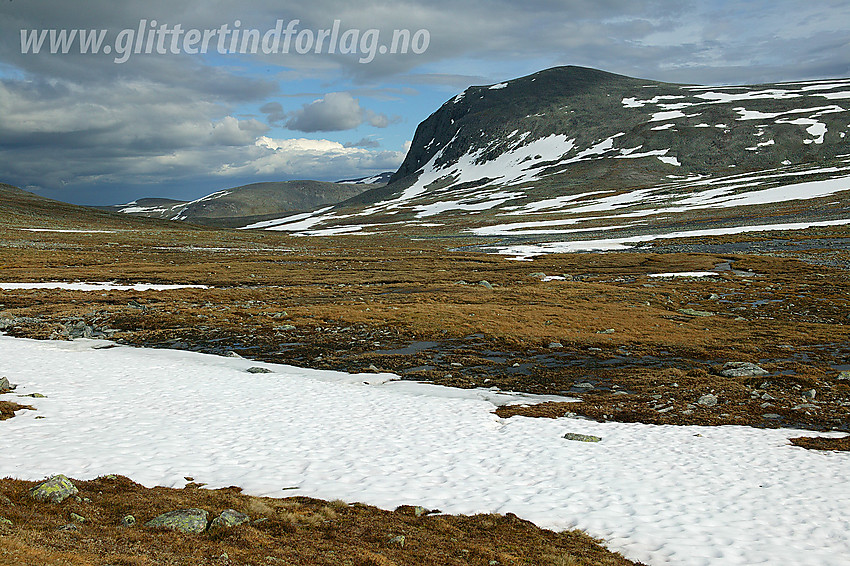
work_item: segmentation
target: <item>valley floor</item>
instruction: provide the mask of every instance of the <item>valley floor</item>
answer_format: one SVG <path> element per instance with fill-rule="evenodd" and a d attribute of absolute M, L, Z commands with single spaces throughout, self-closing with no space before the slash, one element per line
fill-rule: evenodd
<path fill-rule="evenodd" d="M 842 564 L 850 550 L 843 480 L 850 470 L 846 453 L 808 450 L 790 445 L 793 436 L 825 437 L 805 444 L 847 449 L 844 434 L 850 423 L 850 333 L 846 228 L 826 227 L 782 235 L 728 236 L 711 242 L 738 247 L 744 238 L 840 242 L 827 250 L 799 244 L 794 254 L 682 253 L 694 241 L 664 242 L 670 253 L 559 254 L 522 262 L 480 253 L 445 251 L 476 244 L 475 239 L 408 241 L 389 238 L 296 238 L 278 234 L 174 229 L 39 232 L 0 228 L 1 284 L 67 281 L 174 285 L 160 290 L 136 287 L 0 288 L 1 372 L 20 388 L 0 400 L 34 407 L 2 422 L 0 475 L 32 480 L 57 472 L 84 480 L 117 473 L 148 486 L 182 487 L 186 475 L 215 488 L 236 485 L 255 496 L 301 495 L 363 502 L 389 509 L 407 503 L 454 513 L 512 513 L 550 529 L 583 528 L 628 558 L 654 564 Z M 723 376 L 726 362 L 749 362 L 765 369 L 761 375 Z M 514 563 L 546 564 L 543 544 Z M 569 432 L 602 437 L 599 443 L 574 442 L 563 437 Z M 20 485 L 6 479 L 0 486 L 10 499 Z M 247 373 L 254 366 L 274 373 Z"/>

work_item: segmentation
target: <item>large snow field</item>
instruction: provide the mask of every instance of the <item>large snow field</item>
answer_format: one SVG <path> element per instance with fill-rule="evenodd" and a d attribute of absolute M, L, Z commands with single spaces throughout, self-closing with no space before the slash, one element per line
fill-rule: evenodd
<path fill-rule="evenodd" d="M 349 375 L 180 351 L 108 346 L 104 341 L 36 341 L 0 336 L 0 373 L 21 386 L 2 398 L 34 405 L 38 411 L 24 411 L 0 425 L 0 475 L 33 480 L 58 473 L 81 479 L 120 473 L 146 485 L 182 486 L 187 475 L 214 488 L 238 484 L 249 494 L 278 497 L 301 495 L 359 501 L 388 508 L 411 503 L 452 513 L 511 512 L 549 529 L 581 528 L 627 556 L 654 565 L 730 565 L 785 564 L 822 566 L 850 564 L 850 487 L 850 454 L 809 451 L 789 445 L 788 438 L 802 434 L 794 430 L 765 430 L 742 427 L 685 427 L 596 422 L 576 419 L 497 418 L 493 406 L 517 397 L 394 381 L 389 374 Z M 563 439 L 565 432 L 598 435 L 603 441 L 589 444 Z M 272 369 L 270 374 L 247 373 L 251 365 Z M 37 391 L 48 398 L 16 398 Z"/>

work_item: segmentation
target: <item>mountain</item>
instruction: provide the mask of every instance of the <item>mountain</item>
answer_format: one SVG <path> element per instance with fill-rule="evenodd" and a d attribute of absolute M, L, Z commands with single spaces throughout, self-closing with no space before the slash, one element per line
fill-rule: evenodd
<path fill-rule="evenodd" d="M 342 180 L 336 182 L 344 184 L 377 184 L 384 185 L 388 184 L 391 178 L 395 174 L 392 172 L 386 172 L 373 176 L 354 179 Z"/>
<path fill-rule="evenodd" d="M 149 218 L 135 218 L 93 208 L 70 204 L 46 198 L 7 184 L 0 183 L 0 218 L 5 229 L 46 230 L 129 230 L 147 228 L 166 227 L 168 223 Z"/>
<path fill-rule="evenodd" d="M 375 187 L 372 183 L 336 183 L 302 180 L 297 181 L 256 183 L 219 191 L 190 202 L 158 198 L 140 199 L 124 205 L 116 205 L 102 208 L 127 214 L 226 227 L 240 226 L 244 224 L 282 215 L 314 210 L 321 207 L 338 203 Z"/>
<path fill-rule="evenodd" d="M 558 67 L 494 85 L 472 87 L 449 100 L 418 126 L 406 158 L 388 185 L 364 192 L 333 208 L 309 216 L 264 223 L 263 228 L 319 234 L 354 233 L 393 231 L 472 233 L 479 236 L 526 237 L 544 234 L 573 239 L 586 231 L 589 238 L 613 233 L 638 235 L 650 229 L 679 229 L 698 222 L 708 226 L 730 226 L 739 221 L 732 217 L 760 215 L 767 221 L 792 223 L 800 219 L 841 220 L 844 208 L 818 207 L 816 212 L 790 202 L 832 198 L 850 188 L 847 135 L 850 124 L 850 78 L 747 86 L 706 86 L 673 84 L 633 78 L 581 67 Z"/>

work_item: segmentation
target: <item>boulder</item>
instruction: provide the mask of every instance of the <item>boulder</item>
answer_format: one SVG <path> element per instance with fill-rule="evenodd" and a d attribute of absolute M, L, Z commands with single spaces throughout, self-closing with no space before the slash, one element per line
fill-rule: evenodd
<path fill-rule="evenodd" d="M 173 511 L 162 514 L 147 522 L 145 526 L 151 528 L 159 528 L 186 533 L 201 533 L 206 530 L 208 519 L 208 515 L 207 511 L 200 509 L 193 508 Z"/>
<path fill-rule="evenodd" d="M 716 406 L 718 402 L 718 396 L 711 394 L 706 394 L 701 396 L 697 402 L 700 406 L 711 407 Z"/>
<path fill-rule="evenodd" d="M 78 490 L 70 480 L 65 475 L 58 475 L 52 477 L 45 482 L 32 489 L 30 493 L 33 498 L 39 501 L 48 501 L 52 503 L 60 503 L 69 497 L 77 494 Z"/>
<path fill-rule="evenodd" d="M 250 522 L 250 518 L 249 516 L 232 509 L 226 509 L 217 517 L 213 520 L 210 526 L 210 530 L 222 528 L 230 528 L 238 526 L 242 524 Z"/>
<path fill-rule="evenodd" d="M 727 362 L 720 373 L 723 377 L 749 377 L 766 375 L 770 373 L 757 365 L 749 362 Z"/>

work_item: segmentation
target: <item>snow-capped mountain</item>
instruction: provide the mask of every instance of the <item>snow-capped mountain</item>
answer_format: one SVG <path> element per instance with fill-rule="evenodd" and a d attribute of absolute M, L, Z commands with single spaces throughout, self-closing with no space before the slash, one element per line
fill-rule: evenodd
<path fill-rule="evenodd" d="M 444 231 L 464 231 L 481 236 L 524 236 L 544 234 L 567 234 L 621 231 L 628 226 L 632 235 L 648 224 L 657 227 L 664 221 L 674 228 L 692 224 L 698 216 L 717 225 L 753 206 L 773 224 L 791 224 L 790 219 L 842 220 L 843 206 L 828 208 L 820 201 L 850 189 L 850 145 L 845 137 L 850 129 L 850 79 L 813 81 L 750 86 L 705 86 L 672 84 L 631 78 L 581 67 L 559 67 L 507 82 L 470 88 L 454 97 L 418 126 L 408 155 L 387 186 L 371 190 L 333 208 L 252 226 L 310 234 L 361 233 L 443 227 Z M 800 199 L 811 202 L 791 213 L 782 207 Z"/>
<path fill-rule="evenodd" d="M 159 198 L 139 199 L 130 203 L 103 208 L 109 210 L 134 215 L 207 224 L 238 225 L 265 217 L 314 210 L 320 207 L 337 203 L 357 195 L 376 186 L 368 183 L 334 183 L 315 181 L 288 181 L 278 182 L 256 183 L 219 191 L 190 202 Z"/>
<path fill-rule="evenodd" d="M 391 178 L 395 173 L 391 171 L 389 172 L 384 172 L 373 176 L 354 179 L 349 179 L 337 181 L 338 183 L 345 184 L 363 184 L 384 185 L 388 184 Z"/>

